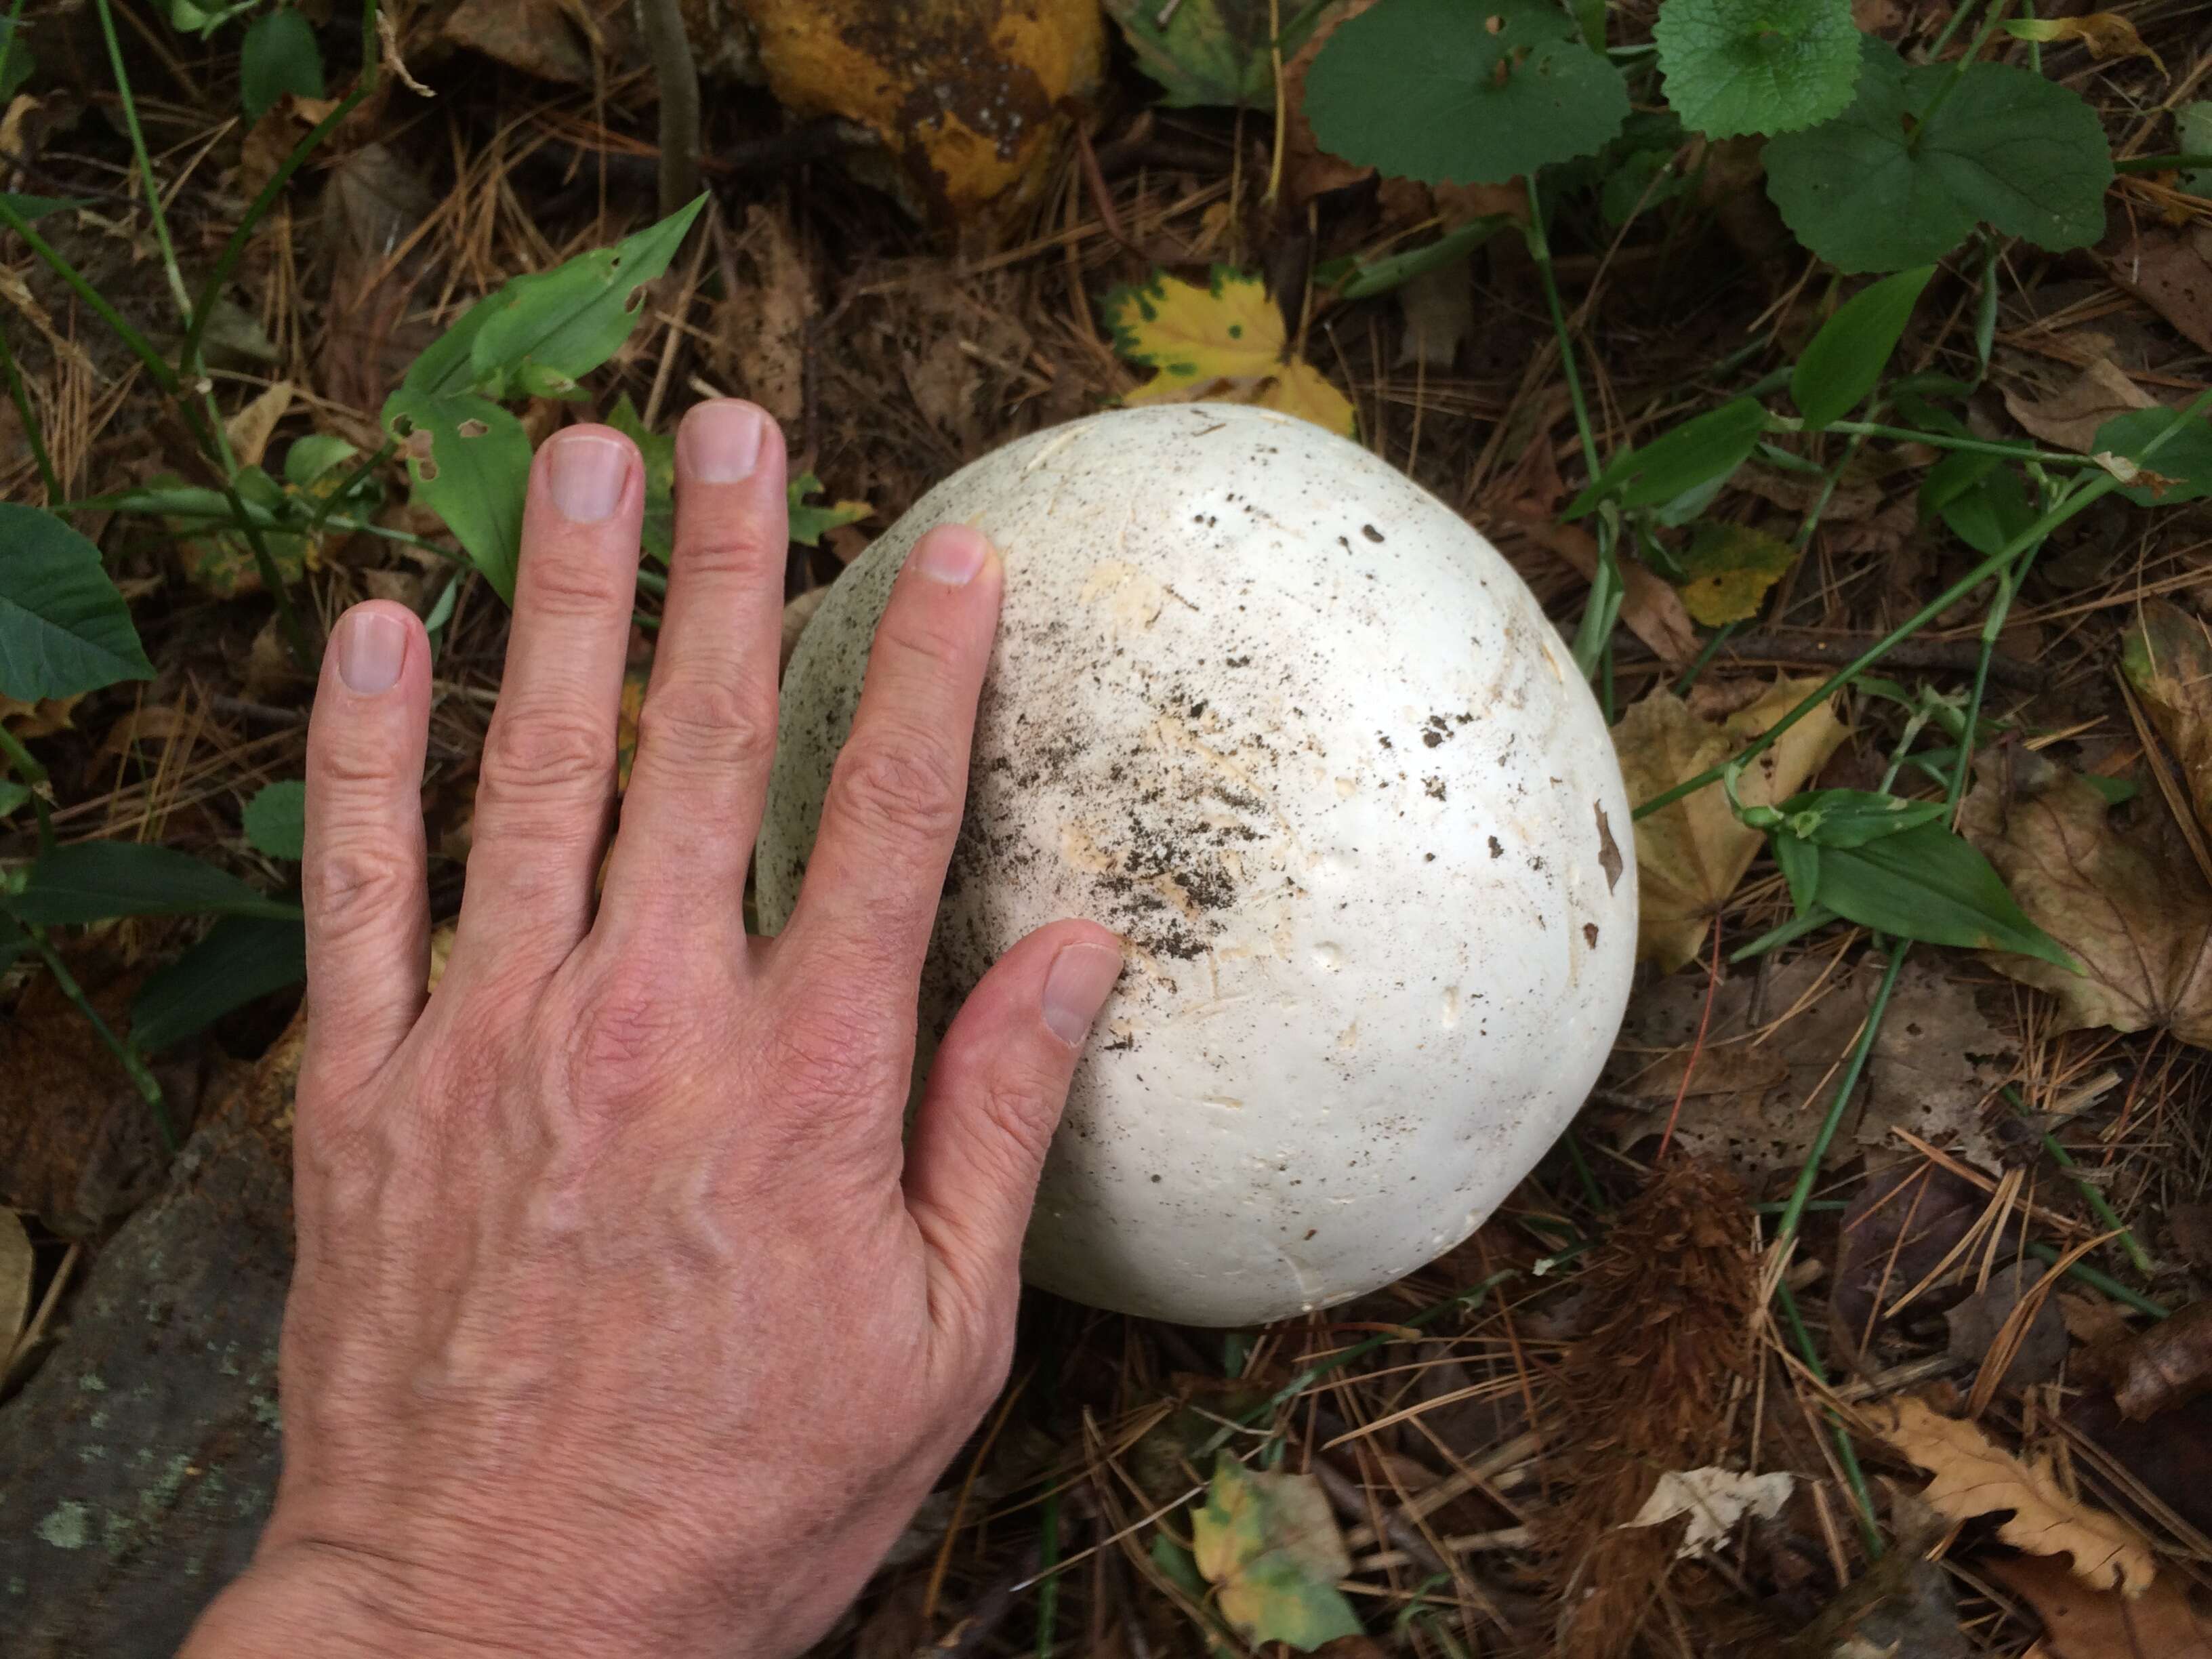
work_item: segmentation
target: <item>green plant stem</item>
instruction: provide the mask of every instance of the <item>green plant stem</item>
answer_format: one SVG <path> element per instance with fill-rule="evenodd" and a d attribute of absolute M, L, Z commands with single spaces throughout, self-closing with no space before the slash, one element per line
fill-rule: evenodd
<path fill-rule="evenodd" d="M 62 490 L 43 439 L 41 425 L 28 397 L 27 389 L 3 332 L 0 334 L 0 368 L 4 369 L 10 398 L 16 409 L 50 507 L 62 498 Z M 0 71 L 4 71 L 5 44 L 0 44 Z"/>
<path fill-rule="evenodd" d="M 2172 1310 L 2083 1262 L 2076 1261 L 2066 1269 L 2067 1275 L 2136 1310 L 2161 1320 L 2171 1317 Z M 2059 1251 L 2039 1242 L 2029 1241 L 2024 1245 L 2027 1254 L 2047 1264 L 2054 1265 L 2063 1258 Z"/>
<path fill-rule="evenodd" d="M 159 1083 L 139 1054 L 118 1036 L 93 1005 L 50 940 L 44 926 L 19 922 L 66 999 L 77 1008 L 121 1064 L 149 1109 L 166 1150 L 173 1153 L 179 1149 L 179 1143 Z"/>
<path fill-rule="evenodd" d="M 176 396 L 181 385 L 172 366 L 134 326 L 17 212 L 4 193 L 0 193 L 0 224 L 13 231 L 137 356 L 165 394 Z"/>
<path fill-rule="evenodd" d="M 1852 1438 L 1839 1413 L 1832 1407 L 1824 1408 L 1851 1497 L 1864 1543 L 1871 1559 L 1879 1559 L 1885 1551 L 1875 1510 Z M 1787 1327 L 1805 1364 L 1825 1382 L 1827 1370 L 1800 1313 L 1794 1294 L 1786 1284 L 1779 1284 L 1776 1289 Z"/>
<path fill-rule="evenodd" d="M 1776 1248 L 1785 1248 L 1793 1241 L 1818 1178 L 1820 1164 L 1838 1127 L 1866 1065 L 1893 991 L 1910 950 L 1909 941 L 1893 941 L 1889 962 L 1863 1024 L 1845 1070 L 1779 1218 L 1776 1236 Z"/>
<path fill-rule="evenodd" d="M 2132 173 L 2175 170 L 2212 169 L 2212 152 L 2185 152 L 2175 154 L 2115 159 L 2113 165 L 2116 173 Z"/>
<path fill-rule="evenodd" d="M 0 725 L 0 752 L 28 789 L 39 829 L 40 852 L 50 850 L 56 843 L 46 793 L 50 788 L 50 777 L 46 769 L 13 733 Z"/>
<path fill-rule="evenodd" d="M 95 0 L 95 6 L 129 137 L 145 190 L 153 228 L 174 301 L 188 329 L 192 319 L 191 298 L 183 279 L 167 226 L 159 185 L 153 170 L 115 27 L 110 0 Z M 189 358 L 181 366 L 187 375 L 191 372 Z"/>
<path fill-rule="evenodd" d="M 2129 1228 L 2122 1222 L 2100 1189 L 2081 1173 L 2077 1163 L 2049 1129 L 2039 1130 L 2044 1150 L 2069 1175 L 2091 1211 L 2106 1227 L 2113 1231 L 2138 1273 L 2147 1279 L 2155 1277 L 2154 1265 Z M 2007 1084 L 2000 1091 L 2023 1119 L 2033 1121 L 2034 1116 L 2015 1085 Z"/>
<path fill-rule="evenodd" d="M 1930 61 L 1939 58 L 1959 29 L 1974 10 L 1978 0 L 1962 0 L 1947 21 L 1929 49 Z"/>
<path fill-rule="evenodd" d="M 1874 422 L 1840 420 L 1830 422 L 1823 430 L 1871 437 L 1883 437 L 1923 445 L 1929 447 L 1992 455 L 2015 461 L 2086 467 L 2098 465 L 2088 456 L 2039 449 L 2028 446 L 1959 438 Z"/>
<path fill-rule="evenodd" d="M 380 82 L 381 55 L 376 31 L 377 0 L 363 0 L 362 31 L 362 69 L 355 87 L 300 140 L 250 204 L 219 255 L 191 309 L 179 356 L 181 364 L 198 363 L 203 339 L 222 289 L 240 261 L 253 232 L 304 161 Z"/>
<path fill-rule="evenodd" d="M 1995 647 L 2019 586 L 2043 544 L 2039 540 L 2024 548 L 2016 563 L 2000 575 L 1997 590 L 1984 623 L 1981 646 L 1959 737 L 1960 754 L 1947 786 L 1945 803 L 1948 814 L 1954 819 L 1969 775 L 1976 729 L 1985 699 L 1989 670 Z"/>

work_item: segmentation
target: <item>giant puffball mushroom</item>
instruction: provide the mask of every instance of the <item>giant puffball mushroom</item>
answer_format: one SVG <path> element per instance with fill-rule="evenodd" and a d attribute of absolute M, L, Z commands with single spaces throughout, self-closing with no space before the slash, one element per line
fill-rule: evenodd
<path fill-rule="evenodd" d="M 926 1049 L 992 961 L 1030 929 L 1065 915 L 1094 918 L 1122 935 L 1127 964 L 1083 1059 L 1043 1176 L 1023 1262 L 1030 1282 L 1093 1305 L 1205 1326 L 1252 1324 L 1341 1303 L 1418 1268 L 1475 1229 L 1568 1125 L 1597 1074 L 1621 1019 L 1634 961 L 1637 900 L 1627 799 L 1601 712 L 1534 597 L 1496 550 L 1451 509 L 1366 450 L 1307 422 L 1240 404 L 1188 404 L 1117 410 L 1041 432 L 982 457 L 930 491 L 836 582 L 801 640 L 783 684 L 779 748 L 756 871 L 762 923 L 772 933 L 790 915 L 891 578 L 922 531 L 944 521 L 974 524 L 1003 551 L 1005 605 L 975 740 L 966 818 L 949 872 L 921 1000 Z"/>

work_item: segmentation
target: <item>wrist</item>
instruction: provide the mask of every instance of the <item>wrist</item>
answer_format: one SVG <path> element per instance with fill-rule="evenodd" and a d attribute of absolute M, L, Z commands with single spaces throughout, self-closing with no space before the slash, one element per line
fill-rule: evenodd
<path fill-rule="evenodd" d="M 512 1653 L 453 1630 L 431 1628 L 402 1613 L 394 1586 L 368 1566 L 341 1552 L 295 1546 L 277 1558 L 264 1559 L 226 1588 L 203 1612 L 178 1654 L 178 1659 L 485 1659 L 486 1655 Z"/>

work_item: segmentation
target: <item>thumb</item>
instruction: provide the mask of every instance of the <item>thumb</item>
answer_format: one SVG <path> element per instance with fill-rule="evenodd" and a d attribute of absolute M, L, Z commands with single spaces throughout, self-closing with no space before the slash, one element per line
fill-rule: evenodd
<path fill-rule="evenodd" d="M 1120 941 L 1110 931 L 1091 922 L 1066 921 L 1048 925 L 1022 939 L 995 963 L 969 995 L 939 1048 L 914 1125 L 904 1177 L 908 1206 L 957 1307 L 973 1323 L 967 1334 L 981 1338 L 993 1321 L 1011 1322 L 1018 1291 L 1018 1256 L 1044 1158 L 1086 1037 L 1122 968 Z"/>

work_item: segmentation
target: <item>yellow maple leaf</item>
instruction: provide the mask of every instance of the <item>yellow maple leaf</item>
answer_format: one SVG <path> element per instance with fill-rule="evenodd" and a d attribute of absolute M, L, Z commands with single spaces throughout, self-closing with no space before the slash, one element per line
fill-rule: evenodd
<path fill-rule="evenodd" d="M 2067 1493 L 2046 1465 L 2022 1461 L 1992 1443 L 1975 1424 L 1944 1416 L 1917 1398 L 1905 1397 L 1875 1415 L 1882 1437 L 1935 1479 L 1921 1497 L 1946 1518 L 1964 1520 L 2010 1510 L 1997 1533 L 2003 1541 L 2032 1554 L 2070 1556 L 2075 1576 L 2100 1589 L 2119 1588 L 2130 1596 L 2142 1594 L 2156 1579 L 2156 1563 L 2147 1543 L 2126 1522 Z"/>
<path fill-rule="evenodd" d="M 1764 836 L 1736 819 L 1721 787 L 1715 783 L 1635 823 L 1639 888 L 1638 957 L 1656 960 L 1662 973 L 1672 972 L 1698 953 L 1713 915 L 1733 892 L 1759 848 Z M 1821 684 L 1811 677 L 1781 681 L 1753 703 L 1718 724 L 1704 720 L 1680 699 L 1662 689 L 1628 708 L 1613 735 L 1632 804 L 1641 804 L 1741 750 Z M 1772 805 L 1798 792 L 1827 760 L 1845 733 L 1831 702 L 1806 716 L 1744 769 L 1738 788 L 1746 805 Z"/>
<path fill-rule="evenodd" d="M 1118 352 L 1131 361 L 1156 371 L 1151 380 L 1125 396 L 1126 404 L 1210 399 L 1255 404 L 1308 420 L 1345 436 L 1357 435 L 1356 413 L 1349 401 L 1316 368 L 1291 353 L 1280 311 L 1259 278 L 1217 265 L 1206 287 L 1157 272 L 1145 283 L 1121 288 L 1108 295 L 1104 308 Z"/>

